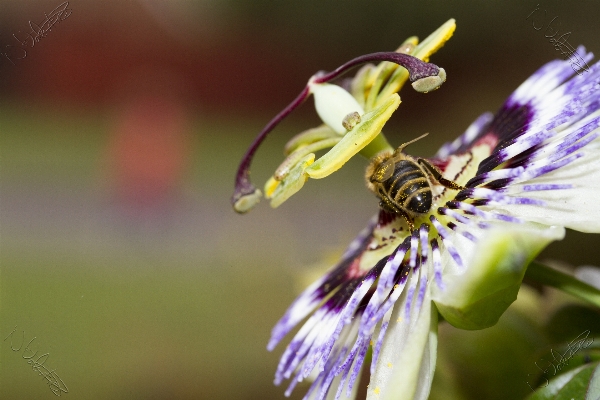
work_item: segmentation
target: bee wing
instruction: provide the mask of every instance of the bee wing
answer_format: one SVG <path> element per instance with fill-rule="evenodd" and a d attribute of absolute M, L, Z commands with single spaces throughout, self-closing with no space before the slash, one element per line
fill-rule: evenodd
<path fill-rule="evenodd" d="M 389 159 L 382 163 L 373 174 L 370 178 L 371 182 L 377 182 L 381 183 L 392 177 L 395 165 L 393 159 Z"/>

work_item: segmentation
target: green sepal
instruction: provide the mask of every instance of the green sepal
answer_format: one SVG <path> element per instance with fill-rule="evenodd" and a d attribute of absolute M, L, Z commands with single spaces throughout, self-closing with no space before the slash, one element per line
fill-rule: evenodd
<path fill-rule="evenodd" d="M 546 245 L 552 241 L 564 238 L 564 227 L 552 227 L 546 228 L 536 224 L 529 224 L 516 229 L 501 228 L 499 227 L 485 231 L 485 237 L 481 237 L 465 272 L 454 274 L 446 273 L 444 277 L 445 289 L 434 290 L 433 299 L 441 315 L 452 325 L 458 328 L 470 330 L 483 329 L 495 325 L 500 317 L 516 298 L 528 265 Z"/>

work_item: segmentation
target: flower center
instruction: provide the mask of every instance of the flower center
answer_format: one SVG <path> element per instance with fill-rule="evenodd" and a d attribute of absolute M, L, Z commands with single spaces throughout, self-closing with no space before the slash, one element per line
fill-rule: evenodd
<path fill-rule="evenodd" d="M 378 229 L 374 230 L 371 240 L 360 260 L 360 269 L 364 271 L 370 270 L 381 258 L 388 256 L 412 234 L 408 229 L 406 221 L 398 214 L 382 212 L 378 222 Z M 445 178 L 464 186 L 472 178 L 476 175 L 479 163 L 491 154 L 494 144 L 482 141 L 465 153 L 451 156 L 443 160 L 434 159 L 429 161 L 439 168 Z M 423 225 L 427 225 L 428 235 L 428 240 L 439 237 L 438 230 L 431 220 L 432 215 L 436 218 L 442 226 L 448 226 L 454 220 L 438 212 L 438 208 L 444 206 L 455 198 L 458 192 L 437 184 L 432 184 L 431 189 L 433 197 L 432 205 L 428 213 L 417 216 L 414 221 L 415 231 Z"/>

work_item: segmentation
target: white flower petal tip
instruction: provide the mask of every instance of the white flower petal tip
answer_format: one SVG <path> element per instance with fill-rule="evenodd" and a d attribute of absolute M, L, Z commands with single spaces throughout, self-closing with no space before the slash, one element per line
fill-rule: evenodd
<path fill-rule="evenodd" d="M 396 322 L 389 327 L 387 333 L 389 340 L 384 341 L 375 373 L 371 377 L 367 394 L 367 400 L 424 400 L 428 398 L 434 374 L 437 356 L 437 343 L 438 313 L 428 300 L 423 306 L 413 331 L 407 336 L 408 332 L 397 319 L 403 311 L 403 307 L 398 307 L 399 311 L 395 311 L 391 320 Z"/>
<path fill-rule="evenodd" d="M 438 89 L 446 80 L 446 74 L 444 68 L 439 68 L 439 72 L 437 76 L 431 76 L 420 79 L 412 83 L 412 87 L 418 92 L 425 93 Z"/>
<path fill-rule="evenodd" d="M 561 240 L 565 233 L 564 227 L 546 227 L 530 223 L 526 225 L 512 226 L 500 226 L 489 229 L 484 237 L 479 243 L 465 271 L 459 274 L 444 274 L 444 282 L 446 286 L 445 290 L 434 289 L 433 299 L 440 313 L 449 323 L 458 328 L 472 330 L 482 329 L 495 325 L 508 306 L 515 300 L 528 264 L 536 257 L 538 253 L 552 241 Z"/>
<path fill-rule="evenodd" d="M 576 278 L 583 282 L 588 284 L 594 287 L 600 291 L 600 268 L 596 266 L 585 265 L 576 268 L 574 272 Z"/>
<path fill-rule="evenodd" d="M 345 134 L 348 129 L 342 125 L 346 116 L 355 112 L 361 115 L 365 112 L 354 97 L 347 91 L 339 86 L 331 84 L 309 84 L 310 89 L 313 94 L 317 113 L 320 116 L 321 120 L 338 134 Z"/>
<path fill-rule="evenodd" d="M 233 203 L 233 207 L 235 211 L 241 214 L 245 213 L 249 211 L 260 202 L 262 195 L 261 191 L 259 189 L 255 189 L 250 193 L 241 195 L 236 199 L 235 199 Z"/>

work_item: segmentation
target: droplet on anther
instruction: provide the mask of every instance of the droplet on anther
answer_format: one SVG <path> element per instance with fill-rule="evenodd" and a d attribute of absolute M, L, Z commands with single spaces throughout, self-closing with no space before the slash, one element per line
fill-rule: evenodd
<path fill-rule="evenodd" d="M 355 111 L 348 114 L 344 117 L 342 121 L 342 125 L 347 131 L 351 131 L 357 124 L 361 122 L 361 117 L 359 113 Z"/>
<path fill-rule="evenodd" d="M 396 50 L 396 52 L 410 55 L 416 47 L 413 43 L 406 43 L 402 45 Z"/>
<path fill-rule="evenodd" d="M 439 71 L 437 75 L 427 77 L 419 79 L 412 83 L 413 88 L 417 91 L 423 93 L 427 93 L 437 89 L 445 82 L 446 78 L 446 74 L 444 68 L 439 68 Z"/>

